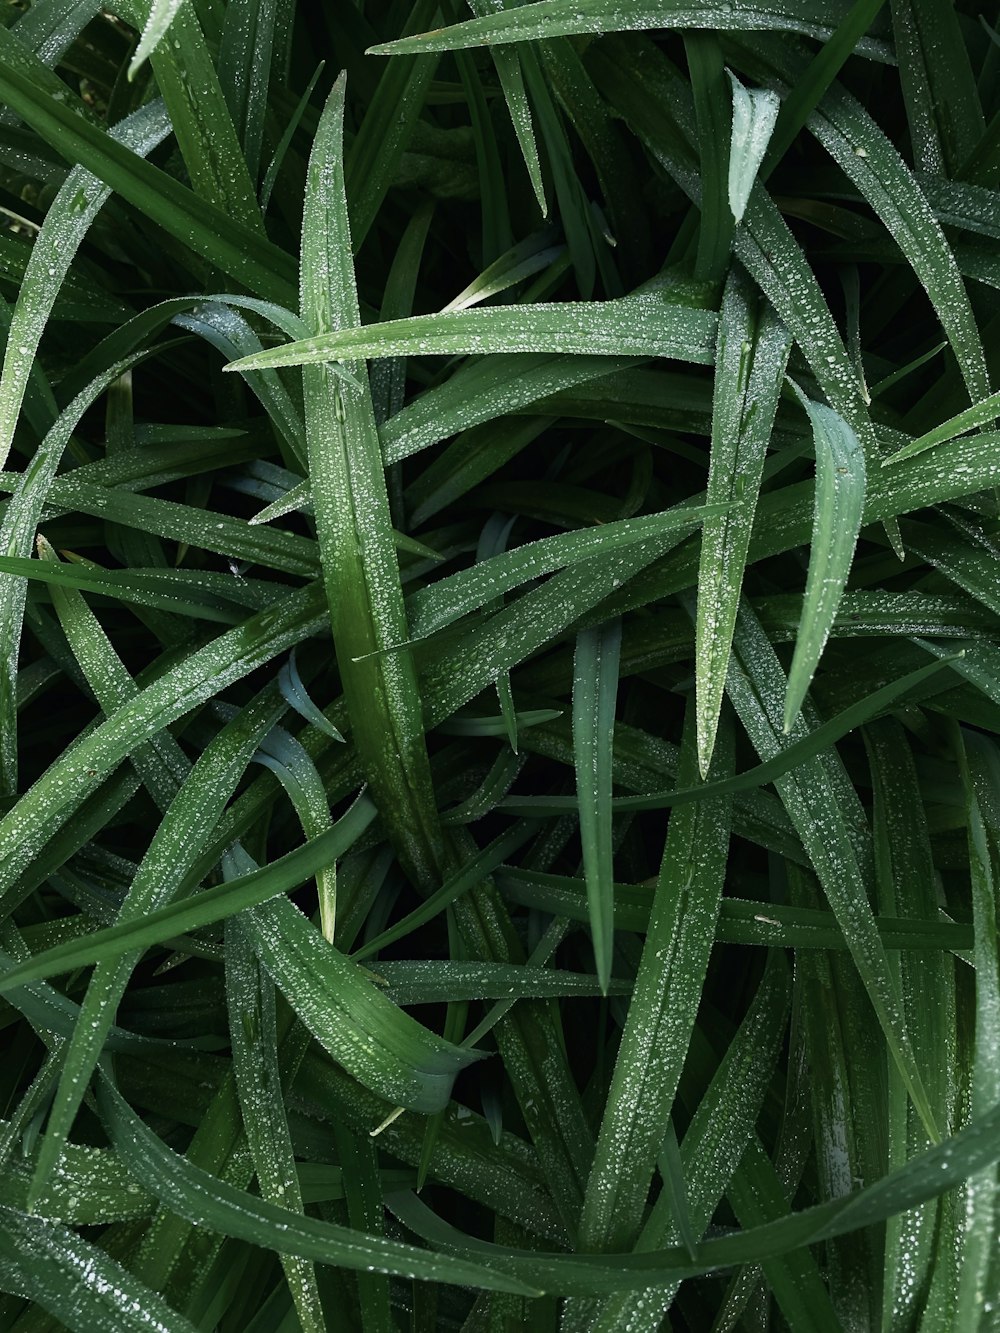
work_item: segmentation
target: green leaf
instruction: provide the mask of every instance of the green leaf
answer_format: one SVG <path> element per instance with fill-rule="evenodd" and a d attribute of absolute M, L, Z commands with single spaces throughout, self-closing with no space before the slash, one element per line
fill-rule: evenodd
<path fill-rule="evenodd" d="M 372 1236 L 311 1218 L 254 1198 L 182 1160 L 142 1123 L 105 1077 L 97 1088 L 103 1121 L 117 1151 L 132 1173 L 175 1211 L 197 1223 L 268 1249 L 276 1229 L 281 1230 L 284 1252 L 350 1270 L 373 1268 L 426 1281 L 452 1282 L 488 1289 L 533 1294 L 534 1288 L 518 1279 L 494 1272 L 480 1264 L 447 1262 L 426 1251 L 388 1238 Z"/>
<path fill-rule="evenodd" d="M 313 365 L 340 359 L 419 355 L 527 353 L 550 351 L 563 355 L 660 356 L 702 363 L 710 361 L 717 321 L 711 312 L 683 307 L 653 291 L 604 302 L 566 303 L 462 309 L 321 334 L 231 363 L 226 369 L 243 371 L 294 365 Z"/>
<path fill-rule="evenodd" d="M 615 1255 L 613 1266 L 602 1256 L 540 1258 L 526 1251 L 514 1252 L 465 1236 L 442 1223 L 413 1196 L 391 1195 L 391 1208 L 413 1231 L 464 1258 L 472 1255 L 504 1265 L 516 1260 L 518 1273 L 547 1285 L 548 1289 L 572 1295 L 595 1295 L 627 1290 L 641 1290 L 740 1263 L 759 1262 L 802 1246 L 811 1245 L 881 1221 L 956 1186 L 973 1172 L 993 1164 L 1000 1149 L 995 1137 L 1000 1121 L 999 1105 L 971 1125 L 872 1185 L 840 1198 L 796 1212 L 744 1232 L 702 1242 L 693 1261 L 680 1245 L 637 1255 Z"/>
<path fill-rule="evenodd" d="M 8 1274 L 4 1286 L 37 1303 L 59 1321 L 77 1332 L 111 1333 L 114 1329 L 129 1333 L 147 1333 L 153 1320 L 166 1333 L 193 1333 L 194 1326 L 107 1254 L 68 1228 L 0 1205 L 0 1248 Z"/>
<path fill-rule="evenodd" d="M 149 11 L 149 15 L 128 69 L 128 76 L 130 80 L 134 79 L 141 66 L 164 39 L 185 0 L 152 0 Z"/>
<path fill-rule="evenodd" d="M 823 889 L 848 942 L 856 966 L 883 1031 L 890 1052 L 932 1143 L 940 1138 L 906 1032 L 898 994 L 872 916 L 861 866 L 837 792 L 841 771 L 834 756 L 831 763 L 818 758 L 776 781 L 775 785 L 809 855 Z M 787 734 L 778 721 L 778 695 L 784 693 L 782 673 L 774 653 L 746 605 L 738 618 L 734 657 L 727 688 L 744 725 L 761 757 L 767 760 L 808 733 L 809 724 L 800 716 Z"/>
<path fill-rule="evenodd" d="M 764 464 L 790 346 L 790 336 L 767 307 L 755 309 L 747 283 L 734 271 L 727 283 L 721 311 L 712 420 L 712 448 L 707 489 L 708 503 L 726 506 L 722 513 L 704 519 L 699 570 L 695 652 L 699 767 L 703 778 L 708 771 L 720 713 L 731 644 Z"/>
<path fill-rule="evenodd" d="M 177 934 L 208 925 L 265 902 L 313 877 L 316 871 L 349 850 L 376 814 L 369 799 L 362 797 L 329 830 L 268 865 L 151 912 L 142 919 L 108 927 L 78 941 L 68 941 L 13 967 L 0 978 L 0 990 L 7 991 L 41 977 L 51 976 L 173 939 Z"/>
<path fill-rule="evenodd" d="M 432 880 L 443 857 L 424 739 L 420 696 L 409 652 L 385 654 L 380 651 L 406 641 L 406 622 L 392 532 L 382 454 L 364 365 L 350 363 L 359 387 L 338 383 L 324 366 L 308 366 L 303 375 L 312 494 L 335 647 L 352 732 L 375 802 L 405 864 L 418 883 Z M 343 182 L 342 135 L 344 80 L 331 92 L 313 150 L 303 224 L 302 316 L 319 336 L 359 319 Z"/>
<path fill-rule="evenodd" d="M 814 518 L 808 573 L 800 623 L 788 680 L 784 719 L 785 734 L 789 734 L 823 652 L 850 572 L 864 508 L 866 477 L 864 453 L 854 432 L 839 414 L 826 406 L 802 397 L 801 401 L 811 420 L 816 456 L 816 485 Z"/>
<path fill-rule="evenodd" d="M 447 1105 L 452 1084 L 459 1070 L 480 1057 L 442 1040 L 400 1011 L 365 978 L 359 968 L 336 950 L 286 898 L 250 909 L 247 920 L 257 954 L 299 1017 L 328 1053 L 364 1084 L 393 1104 L 429 1115 Z"/>
<path fill-rule="evenodd" d="M 735 76 L 730 73 L 732 85 L 732 129 L 728 184 L 730 209 L 737 224 L 741 221 L 756 177 L 764 158 L 779 113 L 780 103 L 776 94 L 770 89 L 746 89 Z"/>
<path fill-rule="evenodd" d="M 240 1101 L 241 1114 L 262 1196 L 273 1204 L 303 1214 L 303 1201 L 295 1166 L 293 1146 L 282 1101 L 274 986 L 263 972 L 250 947 L 250 933 L 238 918 L 230 918 L 226 927 L 226 995 L 233 1055 L 233 1069 Z M 326 1327 L 313 1265 L 300 1257 L 283 1256 L 283 1265 L 304 1333 L 325 1333 Z"/>
<path fill-rule="evenodd" d="M 613 957 L 613 911 L 612 907 L 613 861 L 611 802 L 612 780 L 611 769 L 621 635 L 620 621 L 583 632 L 577 637 L 574 662 L 573 731 L 577 794 L 582 850 L 596 968 L 602 991 L 607 992 Z"/>
<path fill-rule="evenodd" d="M 1000 393 L 992 395 L 929 431 L 883 460 L 883 466 L 901 462 L 936 446 L 947 442 L 977 427 L 994 424 L 1000 410 Z"/>
<path fill-rule="evenodd" d="M 539 0 L 522 8 L 522 14 L 512 10 L 466 21 L 452 27 L 397 40 L 371 48 L 369 54 L 394 55 L 406 52 L 455 50 L 481 45 L 537 40 L 570 35 L 671 28 L 705 28 L 721 30 L 753 30 L 759 28 L 783 30 L 821 38 L 829 34 L 830 7 L 815 0 L 801 0 L 795 5 L 747 3 L 738 9 L 715 2 L 691 3 L 687 0 L 662 0 L 658 3 L 633 2 L 625 9 L 618 0 Z"/>
<path fill-rule="evenodd" d="M 581 1235 L 587 1248 L 619 1251 L 636 1243 L 655 1163 L 670 1121 L 671 1108 L 700 1001 L 719 908 L 729 839 L 730 811 L 725 799 L 694 804 L 672 815 L 664 849 L 642 955 L 602 1123 L 584 1206 Z M 693 776 L 696 765 L 694 709 L 690 709 L 679 773 Z M 715 770 L 724 772 L 731 763 L 731 743 L 728 736 L 720 747 Z M 605 887 L 607 907 L 613 902 L 611 884 Z"/>
<path fill-rule="evenodd" d="M 145 161 L 38 87 L 16 67 L 5 41 L 0 39 L 0 98 L 70 162 L 86 169 L 213 264 L 266 299 L 288 305 L 294 288 L 294 265 L 286 253 L 229 215 L 220 207 L 198 198 L 192 191 Z"/>

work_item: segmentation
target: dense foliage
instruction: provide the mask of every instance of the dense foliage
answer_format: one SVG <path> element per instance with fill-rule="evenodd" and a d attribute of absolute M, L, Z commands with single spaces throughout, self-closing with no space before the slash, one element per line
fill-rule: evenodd
<path fill-rule="evenodd" d="M 0 32 L 0 485 L 0 1294 L 0 1328 L 16 1333 L 427 1331 L 989 1330 L 1000 1328 L 1000 1011 L 996 879 L 1000 869 L 1000 394 L 1000 38 L 974 0 L 547 0 L 504 8 L 502 0 L 40 0 L 5 5 Z"/>

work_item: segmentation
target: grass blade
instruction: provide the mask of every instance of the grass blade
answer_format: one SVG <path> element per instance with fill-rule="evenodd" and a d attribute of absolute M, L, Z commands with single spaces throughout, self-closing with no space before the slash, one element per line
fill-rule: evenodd
<path fill-rule="evenodd" d="M 725 799 L 691 806 L 671 817 L 644 947 L 605 1112 L 584 1206 L 580 1238 L 588 1249 L 619 1250 L 635 1244 L 657 1156 L 661 1147 L 702 991 L 720 898 L 729 836 L 729 808 Z M 682 753 L 680 773 L 693 775 L 697 760 L 691 719 Z M 723 743 L 715 768 L 724 772 L 732 757 Z"/>
<path fill-rule="evenodd" d="M 839 813 L 830 766 L 816 759 L 775 784 L 808 852 L 822 886 L 847 939 L 860 976 L 880 1022 L 889 1049 L 931 1141 L 939 1142 L 939 1133 L 911 1049 L 901 1013 L 900 1001 L 873 921 L 864 881 L 843 815 Z M 742 609 L 734 645 L 738 658 L 731 667 L 728 689 L 735 706 L 760 755 L 769 758 L 789 742 L 778 739 L 784 728 L 777 725 L 775 692 L 781 689 L 781 672 L 773 651 L 746 607 Z M 805 734 L 808 726 L 801 718 L 794 723 L 790 734 L 793 740 Z"/>
<path fill-rule="evenodd" d="M 371 49 L 370 54 L 392 55 L 418 51 L 441 51 L 582 34 L 658 29 L 667 25 L 678 28 L 708 28 L 720 30 L 778 29 L 820 38 L 829 35 L 829 7 L 806 0 L 795 5 L 747 3 L 738 10 L 720 3 L 689 4 L 684 0 L 669 0 L 665 3 L 632 3 L 626 10 L 615 0 L 538 0 L 519 13 L 511 10 L 459 23 L 450 28 L 404 38 Z"/>
<path fill-rule="evenodd" d="M 362 388 L 336 382 L 326 368 L 309 366 L 303 374 L 312 494 L 338 664 L 352 730 L 375 801 L 408 868 L 418 882 L 432 881 L 443 858 L 423 733 L 420 697 L 409 652 L 382 654 L 380 650 L 406 641 L 407 633 L 380 446 L 364 364 L 352 362 L 352 371 Z M 344 84 L 341 80 L 330 95 L 312 158 L 303 233 L 302 317 L 318 334 L 359 321 L 342 174 L 342 130 Z"/>
<path fill-rule="evenodd" d="M 812 425 L 816 456 L 816 497 L 809 567 L 800 623 L 789 673 L 784 716 L 785 734 L 790 732 L 825 646 L 851 569 L 864 507 L 866 478 L 864 453 L 851 427 L 832 409 L 801 396 Z"/>
<path fill-rule="evenodd" d="M 756 177 L 765 156 L 777 119 L 780 105 L 777 95 L 769 89 L 747 90 L 731 73 L 733 108 L 732 117 L 732 144 L 729 162 L 728 192 L 731 211 L 736 222 L 741 222 Z"/>
<path fill-rule="evenodd" d="M 610 625 L 583 632 L 577 637 L 574 665 L 573 729 L 580 828 L 596 969 L 602 990 L 606 994 L 610 978 L 613 953 L 611 767 L 621 633 L 620 621 Z"/>
<path fill-rule="evenodd" d="M 699 769 L 704 778 L 709 768 L 722 701 L 732 639 L 764 462 L 790 346 L 789 335 L 768 308 L 755 309 L 747 283 L 734 272 L 727 283 L 721 312 L 712 429 L 712 447 L 707 490 L 709 504 L 726 505 L 726 512 L 705 518 L 702 533 L 696 629 L 696 683 Z"/>

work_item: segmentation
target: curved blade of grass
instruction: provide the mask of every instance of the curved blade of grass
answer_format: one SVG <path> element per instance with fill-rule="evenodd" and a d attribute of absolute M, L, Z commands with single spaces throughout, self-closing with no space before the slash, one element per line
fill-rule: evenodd
<path fill-rule="evenodd" d="M 304 1210 L 287 1118 L 280 1096 L 281 1082 L 278 1054 L 278 1036 L 274 987 L 253 954 L 247 929 L 238 918 L 229 918 L 226 927 L 226 992 L 233 1057 L 233 1066 L 243 1122 L 262 1196 L 272 1203 L 301 1214 Z M 313 1264 L 294 1255 L 281 1258 L 303 1333 L 325 1333 L 326 1328 Z"/>
<path fill-rule="evenodd" d="M 260 739 L 281 711 L 272 693 L 265 693 L 243 712 L 207 747 L 170 805 L 135 876 L 118 916 L 119 926 L 140 921 L 170 900 L 221 814 Z M 81 1018 L 74 1033 L 48 1123 L 48 1131 L 39 1154 L 31 1197 L 40 1195 L 65 1142 L 130 977 L 141 955 L 137 950 L 97 962 L 81 1008 Z"/>
<path fill-rule="evenodd" d="M 480 1058 L 480 1053 L 464 1050 L 436 1036 L 393 1005 L 362 973 L 359 968 L 330 945 L 287 898 L 280 898 L 249 910 L 245 918 L 258 956 L 300 1019 L 335 1061 L 391 1104 L 430 1115 L 447 1105 L 453 1081 L 460 1069 Z"/>
<path fill-rule="evenodd" d="M 727 282 L 721 310 L 714 391 L 711 453 L 706 497 L 709 504 L 726 506 L 722 514 L 706 515 L 703 523 L 698 585 L 695 657 L 699 767 L 703 778 L 709 767 L 723 696 L 731 644 L 764 463 L 791 343 L 789 334 L 768 307 L 755 311 L 747 283 L 734 271 Z"/>
<path fill-rule="evenodd" d="M 280 606 L 268 609 L 183 659 L 58 758 L 0 821 L 0 882 L 9 887 L 58 829 L 129 753 L 174 721 L 323 626 L 322 594 L 317 589 L 306 589 L 288 597 Z"/>
<path fill-rule="evenodd" d="M 141 919 L 93 932 L 82 940 L 67 941 L 8 969 L 0 977 L 0 991 L 6 992 L 31 981 L 117 957 L 129 951 L 148 948 L 260 904 L 309 880 L 321 868 L 349 850 L 376 816 L 371 802 L 363 796 L 327 831 L 266 866 L 151 912 Z"/>
<path fill-rule="evenodd" d="M 512 852 L 522 846 L 537 833 L 537 827 L 529 821 L 519 821 L 497 837 L 487 846 L 464 862 L 454 875 L 450 876 L 441 887 L 428 896 L 422 903 L 405 917 L 363 944 L 353 955 L 354 960 L 368 959 L 388 945 L 406 936 L 433 918 L 461 897 L 475 888 Z"/>
<path fill-rule="evenodd" d="M 286 253 L 212 203 L 202 199 L 161 170 L 149 164 L 40 88 L 16 67 L 5 39 L 0 35 L 0 98 L 47 142 L 72 163 L 88 170 L 187 246 L 262 297 L 291 306 L 295 287 L 294 263 Z"/>
<path fill-rule="evenodd" d="M 689 1056 L 705 1089 L 680 1145 L 680 1159 L 686 1185 L 690 1223 L 697 1238 L 703 1235 L 753 1136 L 754 1126 L 760 1113 L 787 1024 L 789 987 L 786 967 L 772 955 L 751 1004 L 717 1068 L 696 1028 L 692 1035 Z M 602 1302 L 592 1323 L 595 1333 L 641 1333 L 644 1328 L 657 1329 L 678 1290 L 676 1281 L 667 1286 L 613 1296 Z M 661 1195 L 650 1211 L 634 1248 L 645 1253 L 680 1241 L 679 1229 L 667 1196 Z"/>
<path fill-rule="evenodd" d="M 622 623 L 618 622 L 584 631 L 577 636 L 574 660 L 573 709 L 572 714 L 577 803 L 592 938 L 597 974 L 603 993 L 607 993 L 613 957 L 613 855 L 611 801 L 612 784 L 611 763 L 616 706 Z"/>
<path fill-rule="evenodd" d="M 605 1110 L 582 1215 L 581 1240 L 587 1249 L 620 1250 L 635 1244 L 656 1161 L 670 1120 L 672 1105 L 702 993 L 724 879 L 730 828 L 730 804 L 726 800 L 701 802 L 671 816 L 642 955 Z M 679 768 L 679 777 L 694 776 L 697 763 L 694 710 L 690 708 Z M 731 738 L 726 737 L 714 767 L 724 773 L 732 763 Z M 609 883 L 606 900 L 610 909 L 614 897 Z"/>
<path fill-rule="evenodd" d="M 194 1333 L 195 1326 L 102 1250 L 68 1228 L 0 1205 L 0 1248 L 11 1289 L 34 1302 L 76 1333 L 150 1333 L 154 1329 L 169 1333 Z"/>
<path fill-rule="evenodd" d="M 142 1123 L 106 1078 L 102 1078 L 97 1091 L 102 1118 L 118 1154 L 131 1172 L 174 1211 L 195 1222 L 270 1250 L 277 1231 L 282 1237 L 282 1252 L 349 1269 L 373 1269 L 423 1280 L 531 1295 L 537 1290 L 530 1285 L 476 1263 L 457 1263 L 404 1243 L 320 1221 L 262 1201 L 211 1176 L 176 1155 Z"/>
<path fill-rule="evenodd" d="M 275 773 L 292 802 L 307 840 L 319 837 L 329 829 L 331 823 L 329 801 L 321 778 L 313 760 L 301 744 L 281 727 L 275 727 L 264 737 L 253 759 Z M 329 942 L 333 943 L 336 920 L 336 865 L 331 864 L 317 869 L 316 880 L 322 933 Z M 333 729 L 336 738 L 344 739 Z"/>
<path fill-rule="evenodd" d="M 383 654 L 380 650 L 405 641 L 407 632 L 380 445 L 365 367 L 352 361 L 350 368 L 361 387 L 337 383 L 326 368 L 312 365 L 303 371 L 308 450 L 314 509 L 337 658 L 352 733 L 376 803 L 405 866 L 418 883 L 433 882 L 444 859 L 423 732 L 420 694 L 409 652 Z M 302 315 L 309 327 L 320 333 L 360 323 L 343 178 L 342 140 L 345 85 L 342 77 L 329 97 L 313 149 L 303 222 Z"/>
<path fill-rule="evenodd" d="M 833 409 L 803 397 L 801 401 L 812 423 L 816 457 L 816 486 L 814 520 L 808 572 L 800 623 L 788 680 L 784 714 L 784 731 L 789 734 L 826 644 L 850 572 L 864 508 L 866 479 L 864 451 L 849 424 Z"/>
<path fill-rule="evenodd" d="M 295 662 L 294 649 L 288 661 L 281 669 L 278 680 L 280 690 L 287 703 L 306 720 L 332 739 L 343 742 L 344 738 L 326 717 L 310 697 L 302 681 Z"/>
<path fill-rule="evenodd" d="M 782 30 L 824 39 L 830 34 L 830 6 L 815 0 L 803 0 L 793 5 L 778 2 L 741 4 L 738 9 L 726 3 L 692 3 L 688 0 L 633 0 L 626 6 L 619 0 L 541 0 L 535 3 L 370 48 L 368 54 L 389 55 L 423 51 L 443 51 L 572 35 L 671 28 L 705 28 L 717 30 Z"/>
<path fill-rule="evenodd" d="M 6 462 L 27 384 L 31 366 L 54 303 L 78 249 L 95 217 L 112 192 L 108 187 L 81 166 L 73 169 L 51 204 L 31 250 L 10 325 L 0 381 L 0 467 Z M 155 103 L 141 109 L 108 133 L 133 154 L 145 156 L 167 136 L 171 126 L 161 103 Z"/>
<path fill-rule="evenodd" d="M 205 339 L 230 361 L 255 352 L 262 347 L 260 339 L 243 316 L 221 302 L 207 302 L 188 313 L 177 313 L 171 321 L 176 326 L 190 331 Z M 306 459 L 305 431 L 301 413 L 276 372 L 265 372 L 247 375 L 246 382 L 286 441 L 296 461 L 304 468 Z"/>
<path fill-rule="evenodd" d="M 498 596 L 546 574 L 600 556 L 610 558 L 638 543 L 670 534 L 680 534 L 726 512 L 727 503 L 711 506 L 668 510 L 658 514 L 621 520 L 542 539 L 488 558 L 415 591 L 407 601 L 413 639 L 426 637 L 492 602 Z"/>
<path fill-rule="evenodd" d="M 85 413 L 131 363 L 119 363 L 80 394 L 58 418 L 37 448 L 29 465 L 19 477 L 15 491 L 6 507 L 0 527 L 0 553 L 9 558 L 27 559 L 31 551 L 36 529 L 57 468 L 70 438 Z M 26 580 L 12 575 L 0 578 L 0 643 L 6 647 L 0 667 L 0 789 L 9 795 L 17 791 L 17 722 L 16 677 L 27 588 Z"/>
<path fill-rule="evenodd" d="M 742 220 L 751 191 L 767 149 L 779 113 L 780 103 L 777 95 L 770 89 L 746 89 L 730 71 L 732 86 L 732 130 L 728 182 L 729 204 L 736 223 Z"/>
<path fill-rule="evenodd" d="M 517 1273 L 551 1291 L 572 1295 L 595 1295 L 667 1285 L 687 1277 L 742 1263 L 753 1263 L 882 1222 L 886 1218 L 960 1185 L 969 1175 L 994 1163 L 1000 1150 L 1000 1109 L 999 1105 L 953 1137 L 922 1154 L 875 1183 L 841 1198 L 787 1215 L 775 1221 L 702 1243 L 693 1262 L 681 1246 L 633 1255 L 593 1256 L 543 1258 L 527 1251 L 512 1251 L 462 1234 L 442 1222 L 413 1196 L 391 1195 L 390 1207 L 414 1232 L 465 1259 L 472 1255 L 505 1268 L 516 1261 Z"/>
<path fill-rule="evenodd" d="M 160 333 L 177 316 L 216 303 L 252 311 L 280 329 L 290 338 L 303 337 L 306 330 L 300 319 L 283 305 L 234 293 L 216 293 L 172 298 L 156 303 L 119 326 L 70 368 L 60 388 L 64 398 L 74 395 L 109 365 L 131 353 L 136 347 Z"/>
<path fill-rule="evenodd" d="M 939 1142 L 939 1134 L 910 1045 L 899 997 L 873 917 L 864 880 L 847 819 L 841 809 L 837 788 L 841 771 L 818 757 L 776 781 L 777 790 L 796 828 L 849 945 L 856 966 L 912 1102 L 932 1142 Z M 793 722 L 789 741 L 779 721 L 780 698 L 786 691 L 777 657 L 746 604 L 741 609 L 734 641 L 735 654 L 726 688 L 757 751 L 765 761 L 808 734 L 809 726 L 801 716 Z"/>

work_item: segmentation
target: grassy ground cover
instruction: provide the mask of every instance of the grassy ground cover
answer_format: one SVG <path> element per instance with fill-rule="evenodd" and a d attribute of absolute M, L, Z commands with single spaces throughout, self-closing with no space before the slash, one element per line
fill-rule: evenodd
<path fill-rule="evenodd" d="M 995 12 L 970 0 L 536 0 L 337 0 L 37 0 L 4 5 L 0 26 L 0 869 L 0 1328 L 15 1333 L 235 1333 L 888 1331 L 1000 1330 L 1000 975 L 996 879 L 1000 869 L 1000 47 Z"/>

